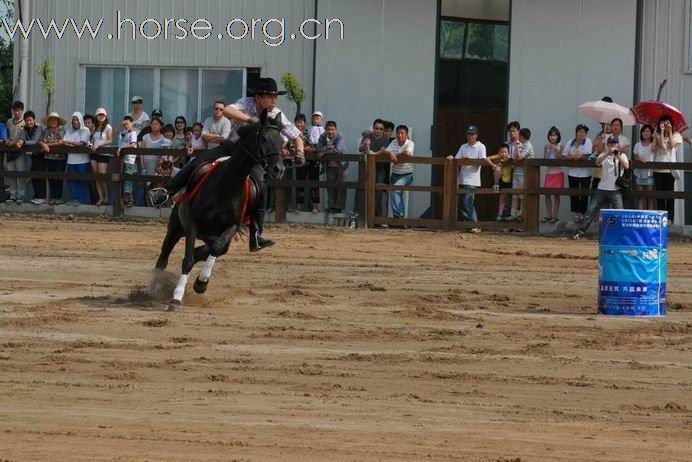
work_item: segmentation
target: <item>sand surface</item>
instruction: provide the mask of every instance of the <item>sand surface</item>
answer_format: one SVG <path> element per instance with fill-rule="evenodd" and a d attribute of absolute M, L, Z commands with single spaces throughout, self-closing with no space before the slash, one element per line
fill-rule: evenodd
<path fill-rule="evenodd" d="M 681 241 L 670 243 L 669 314 L 665 319 L 608 318 L 596 315 L 597 242 L 507 235 L 378 230 L 370 231 L 274 226 L 265 233 L 279 242 L 276 247 L 252 256 L 241 241 L 218 263 L 206 295 L 188 294 L 182 313 L 164 313 L 165 304 L 141 298 L 136 292 L 147 284 L 165 228 L 164 223 L 125 223 L 80 219 L 68 221 L 3 216 L 0 224 L 0 461 L 108 460 L 191 461 L 419 461 L 692 460 L 692 243 Z M 181 245 L 172 256 L 170 270 L 179 273 Z"/>

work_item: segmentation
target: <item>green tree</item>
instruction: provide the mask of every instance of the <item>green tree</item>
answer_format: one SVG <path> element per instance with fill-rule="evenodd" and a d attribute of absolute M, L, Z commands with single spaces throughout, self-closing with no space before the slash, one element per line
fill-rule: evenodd
<path fill-rule="evenodd" d="M 13 99 L 13 43 L 6 38 L 0 35 L 0 120 L 3 120 L 9 113 L 9 109 Z M 0 0 L 0 16 L 9 22 L 13 20 L 14 14 L 14 0 Z"/>
<path fill-rule="evenodd" d="M 299 79 L 292 73 L 288 72 L 281 76 L 281 81 L 285 88 L 287 92 L 287 98 L 292 102 L 296 103 L 297 109 L 297 114 L 300 114 L 301 110 L 301 105 L 305 98 L 305 94 L 303 86 Z"/>
<path fill-rule="evenodd" d="M 54 71 L 54 67 L 52 63 L 48 61 L 44 61 L 38 68 L 38 73 L 42 80 L 42 88 L 47 97 L 46 114 L 50 113 L 50 109 L 52 105 L 52 99 L 55 89 Z"/>

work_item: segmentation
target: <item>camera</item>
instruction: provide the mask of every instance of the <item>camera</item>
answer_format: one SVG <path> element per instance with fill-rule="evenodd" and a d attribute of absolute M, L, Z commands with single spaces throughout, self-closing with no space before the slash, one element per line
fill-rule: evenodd
<path fill-rule="evenodd" d="M 615 149 L 611 152 L 615 155 L 617 155 L 621 152 L 617 149 Z"/>

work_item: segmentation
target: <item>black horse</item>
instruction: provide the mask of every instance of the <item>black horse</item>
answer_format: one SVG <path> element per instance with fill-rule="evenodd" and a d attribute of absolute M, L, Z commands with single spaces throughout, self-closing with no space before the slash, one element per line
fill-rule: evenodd
<path fill-rule="evenodd" d="M 215 259 L 227 253 L 233 238 L 243 227 L 243 208 L 252 202 L 257 195 L 254 187 L 250 193 L 252 197 L 246 197 L 246 181 L 251 170 L 259 164 L 270 179 L 280 179 L 285 169 L 281 154 L 283 140 L 280 133 L 283 127 L 280 115 L 273 119 L 268 117 L 264 110 L 258 124 L 242 126 L 239 130 L 240 140 L 232 146 L 230 159 L 223 161 L 191 199 L 176 204 L 172 211 L 167 230 L 155 268 L 155 272 L 149 287 L 150 292 L 154 290 L 159 275 L 167 266 L 170 254 L 180 239 L 185 237 L 185 252 L 182 264 L 182 273 L 167 311 L 178 311 L 181 307 L 190 272 L 196 262 L 205 261 L 205 265 L 193 286 L 196 293 L 205 293 Z M 195 247 L 197 239 L 203 241 L 204 245 Z"/>

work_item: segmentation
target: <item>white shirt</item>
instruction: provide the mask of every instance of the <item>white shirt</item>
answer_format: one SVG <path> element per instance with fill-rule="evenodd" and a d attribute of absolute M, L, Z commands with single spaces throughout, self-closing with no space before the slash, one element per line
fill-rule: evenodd
<path fill-rule="evenodd" d="M 640 142 L 635 145 L 633 153 L 637 156 L 637 159 L 647 162 L 650 162 L 654 160 L 654 153 L 652 149 L 653 143 L 645 146 Z M 648 178 L 652 176 L 652 169 L 634 169 L 634 175 L 639 178 Z"/>
<path fill-rule="evenodd" d="M 89 143 L 90 133 L 86 127 L 79 130 L 67 130 L 63 140 L 75 143 L 81 143 L 84 147 Z M 67 164 L 71 165 L 88 163 L 90 162 L 90 158 L 89 154 L 75 153 L 69 153 L 67 159 Z"/>
<path fill-rule="evenodd" d="M 228 138 L 231 132 L 231 121 L 225 117 L 222 116 L 217 122 L 212 116 L 205 120 L 203 127 L 202 135 L 209 134 L 222 136 L 224 138 Z M 219 146 L 219 143 L 214 143 L 208 142 L 208 148 L 212 149 Z"/>
<path fill-rule="evenodd" d="M 583 159 L 586 160 L 593 151 L 593 146 L 592 141 L 588 138 L 586 138 L 581 146 L 577 146 L 572 143 L 576 140 L 574 139 L 570 140 L 565 146 L 563 153 L 563 156 L 573 155 L 579 147 L 579 152 L 583 155 Z M 592 169 L 588 167 L 584 168 L 580 167 L 568 167 L 567 172 L 568 176 L 583 178 L 587 178 L 592 176 Z"/>
<path fill-rule="evenodd" d="M 134 145 L 135 148 L 137 145 L 137 132 L 133 131 L 127 132 L 120 130 L 117 134 L 117 139 L 118 147 L 122 148 L 128 146 Z M 137 155 L 128 154 L 123 157 L 123 162 L 127 164 L 135 164 Z"/>
<path fill-rule="evenodd" d="M 279 108 L 275 107 L 272 111 L 268 112 L 268 117 L 274 118 L 281 113 L 281 120 L 283 127 L 281 134 L 285 141 L 293 140 L 301 136 L 301 133 Z M 257 111 L 257 105 L 254 97 L 246 97 L 239 100 L 230 106 L 252 117 L 260 117 Z M 234 120 L 230 122 L 231 128 L 230 133 L 227 138 L 230 142 L 234 143 L 240 139 L 238 131 L 245 123 Z"/>
<path fill-rule="evenodd" d="M 624 172 L 624 168 L 619 170 L 620 162 L 618 158 L 609 155 L 603 161 L 601 165 L 601 180 L 598 185 L 598 190 L 612 191 L 616 191 L 620 189 L 615 183 L 616 179 Z"/>
<path fill-rule="evenodd" d="M 104 145 L 107 139 L 111 136 L 112 138 L 112 126 L 109 124 L 107 124 L 103 131 L 96 130 L 92 136 L 93 142 L 93 148 L 97 148 L 102 145 Z M 110 154 L 102 154 L 108 156 L 113 156 Z"/>
<path fill-rule="evenodd" d="M 403 152 L 407 151 L 413 155 L 415 146 L 413 141 L 407 139 L 403 145 L 399 145 L 398 140 L 394 139 L 389 145 L 386 150 L 398 156 Z M 397 163 L 392 165 L 392 173 L 398 175 L 413 174 L 413 163 Z"/>
<path fill-rule="evenodd" d="M 319 137 L 320 139 L 321 135 L 325 133 L 325 128 L 321 126 L 311 126 L 308 132 L 308 143 L 315 145 L 319 142 Z"/>
<path fill-rule="evenodd" d="M 681 135 L 677 132 L 673 134 L 673 138 L 677 143 L 676 149 L 666 149 L 659 147 L 655 153 L 655 162 L 677 162 L 677 154 L 678 152 L 682 153 L 683 145 L 683 139 Z M 654 169 L 654 172 L 665 173 L 671 173 L 671 170 Z"/>
<path fill-rule="evenodd" d="M 460 168 L 460 173 L 458 179 L 458 183 L 462 185 L 481 187 L 481 165 L 465 165 Z M 460 147 L 454 159 L 482 159 L 486 158 L 486 148 L 484 144 L 478 141 L 473 145 L 465 144 Z"/>

